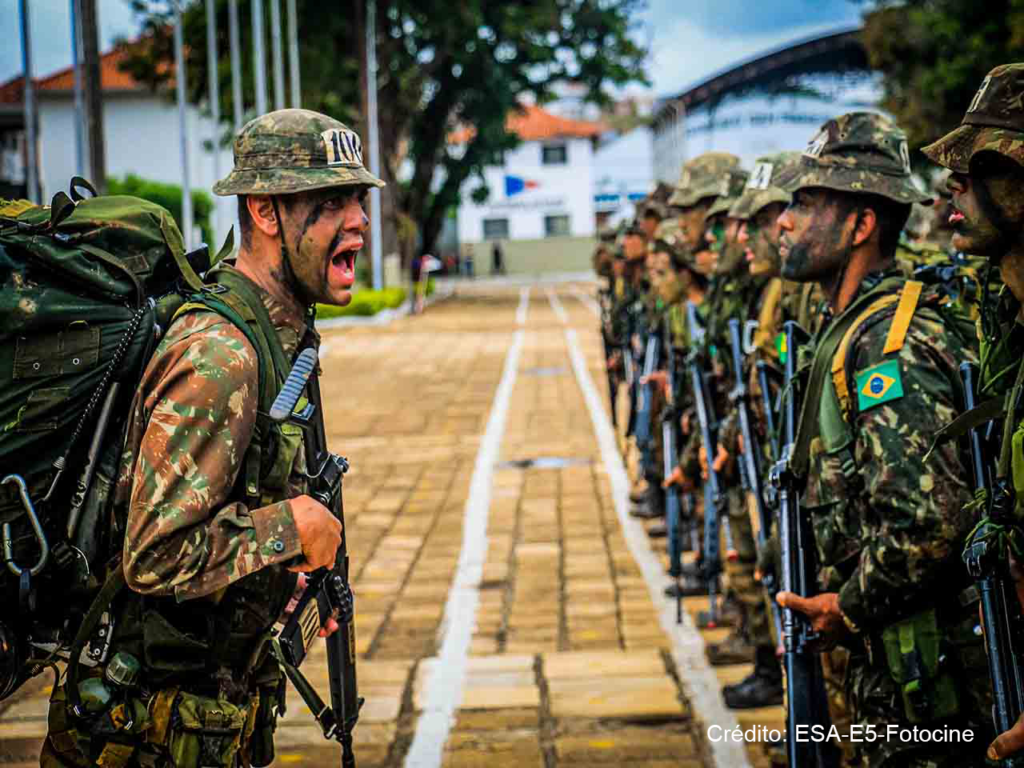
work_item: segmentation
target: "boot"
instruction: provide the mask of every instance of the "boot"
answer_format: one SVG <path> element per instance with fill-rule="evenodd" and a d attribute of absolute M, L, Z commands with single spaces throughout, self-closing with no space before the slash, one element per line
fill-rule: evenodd
<path fill-rule="evenodd" d="M 754 661 L 755 653 L 754 647 L 750 645 L 739 630 L 735 630 L 721 643 L 708 645 L 705 650 L 706 657 L 712 666 L 720 666 L 751 663 Z"/>
<path fill-rule="evenodd" d="M 695 618 L 695 623 L 698 629 L 705 629 L 728 626 L 731 627 L 737 627 L 740 625 L 742 618 L 741 610 L 734 600 L 727 599 L 723 603 L 722 607 L 718 612 L 715 623 L 710 622 L 710 611 L 699 611 Z"/>
<path fill-rule="evenodd" d="M 630 514 L 641 519 L 653 519 L 665 516 L 665 511 L 664 494 L 660 487 L 656 487 L 652 484 L 648 484 L 643 504 L 636 507 L 630 511 Z"/>
<path fill-rule="evenodd" d="M 680 579 L 681 590 L 677 590 L 677 585 L 674 583 L 665 588 L 664 593 L 667 597 L 674 599 L 678 597 L 707 596 L 708 592 L 708 587 L 707 582 L 702 579 L 698 579 L 689 577 L 684 577 Z"/>
<path fill-rule="evenodd" d="M 645 500 L 649 485 L 646 479 L 641 476 L 634 485 L 630 492 L 629 497 L 630 501 L 635 504 L 642 504 Z"/>
<path fill-rule="evenodd" d="M 665 523 L 657 523 L 647 528 L 647 533 L 649 537 L 653 539 L 662 538 L 666 538 L 668 532 Z"/>
<path fill-rule="evenodd" d="M 782 671 L 773 646 L 756 646 L 755 653 L 755 667 L 754 672 L 738 684 L 723 686 L 723 700 L 729 709 L 747 709 L 770 706 L 781 706 L 784 700 L 784 691 L 782 681 Z"/>

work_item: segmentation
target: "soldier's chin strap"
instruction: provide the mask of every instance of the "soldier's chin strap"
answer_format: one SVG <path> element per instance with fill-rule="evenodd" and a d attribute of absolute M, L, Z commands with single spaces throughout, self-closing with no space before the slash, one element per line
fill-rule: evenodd
<path fill-rule="evenodd" d="M 277 195 L 269 195 L 277 223 L 282 255 L 282 262 L 285 273 L 284 277 L 289 287 L 302 304 L 307 307 L 314 303 L 306 297 L 293 267 L 284 231 L 284 221 L 280 213 Z"/>

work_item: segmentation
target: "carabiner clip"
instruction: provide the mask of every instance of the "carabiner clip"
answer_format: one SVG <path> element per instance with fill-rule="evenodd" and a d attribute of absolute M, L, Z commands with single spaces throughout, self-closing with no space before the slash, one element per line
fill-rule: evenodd
<path fill-rule="evenodd" d="M 24 480 L 19 474 L 9 474 L 0 481 L 0 485 L 17 484 L 22 503 L 28 516 L 34 533 L 40 547 L 40 554 L 36 564 L 29 569 L 30 575 L 35 576 L 41 571 L 48 561 L 50 552 L 48 542 L 28 493 L 28 489 Z M 14 560 L 12 535 L 10 523 L 5 523 L 2 528 L 2 538 L 3 558 L 8 570 L 18 577 L 25 571 Z"/>

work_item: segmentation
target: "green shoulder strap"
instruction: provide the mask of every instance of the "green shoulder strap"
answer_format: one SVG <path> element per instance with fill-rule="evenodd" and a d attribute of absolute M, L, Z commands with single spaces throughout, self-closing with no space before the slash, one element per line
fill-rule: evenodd
<path fill-rule="evenodd" d="M 873 290 L 859 297 L 837 318 L 824 330 L 816 344 L 807 386 L 802 400 L 796 443 L 792 459 L 792 465 L 799 475 L 805 475 L 808 467 L 812 440 L 820 434 L 819 414 L 826 383 L 832 380 L 832 365 L 835 354 L 847 333 L 852 328 L 861 324 L 883 307 L 878 305 L 879 299 L 900 289 L 906 279 L 900 276 L 885 279 Z M 865 312 L 874 305 L 875 311 Z"/>

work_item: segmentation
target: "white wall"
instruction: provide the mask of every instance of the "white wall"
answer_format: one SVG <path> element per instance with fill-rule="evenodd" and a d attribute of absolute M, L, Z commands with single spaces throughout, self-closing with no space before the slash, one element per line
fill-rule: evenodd
<path fill-rule="evenodd" d="M 133 94 L 129 95 L 106 95 L 104 102 L 104 123 L 107 175 L 121 177 L 130 172 L 147 179 L 177 184 L 182 184 L 179 122 L 176 104 L 157 95 Z M 73 102 L 70 97 L 50 96 L 40 99 L 40 155 L 44 196 L 44 201 L 58 191 L 67 191 L 68 181 L 76 174 L 73 112 Z M 213 154 L 204 148 L 204 143 L 214 137 L 210 121 L 202 117 L 198 108 L 190 106 L 187 111 L 187 128 L 189 132 L 191 187 L 209 193 L 215 180 Z M 235 218 L 235 197 L 221 198 L 213 196 L 216 206 L 213 225 L 216 242 L 208 244 L 215 252 Z M 224 176 L 232 167 L 232 153 L 229 147 L 219 151 L 220 177 Z M 192 242 L 198 244 L 198 233 Z"/>
<path fill-rule="evenodd" d="M 622 136 L 617 137 L 600 146 L 594 155 L 594 195 L 617 196 L 617 200 L 604 200 L 594 203 L 598 211 L 613 212 L 623 209 L 632 210 L 633 205 L 628 199 L 630 195 L 645 195 L 651 192 L 654 186 L 653 145 L 653 131 L 647 127 L 640 127 Z"/>
<path fill-rule="evenodd" d="M 473 202 L 471 192 L 480 185 L 476 180 L 469 182 L 462 191 L 462 203 L 458 212 L 458 233 L 461 244 L 483 241 L 483 219 L 507 219 L 509 223 L 509 240 L 534 239 L 545 237 L 545 215 L 569 215 L 571 236 L 592 236 L 594 232 L 593 179 L 593 149 L 589 139 L 566 139 L 567 161 L 565 165 L 542 165 L 542 142 L 525 142 L 513 151 L 506 153 L 504 166 L 485 169 L 485 180 L 490 189 L 490 198 L 481 206 Z M 508 197 L 505 192 L 505 176 L 514 176 L 536 183 L 536 187 Z"/>

